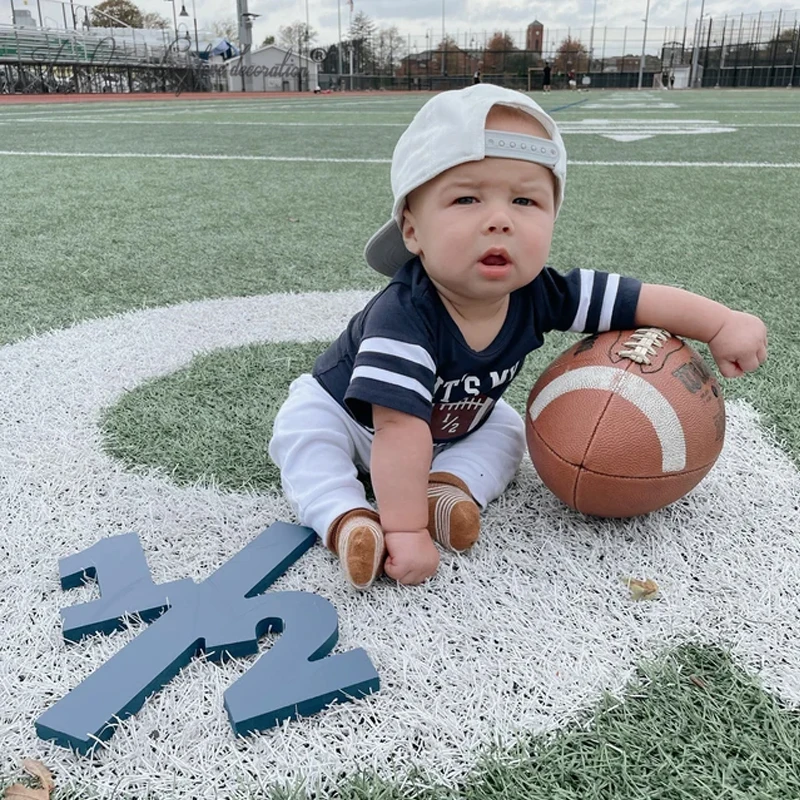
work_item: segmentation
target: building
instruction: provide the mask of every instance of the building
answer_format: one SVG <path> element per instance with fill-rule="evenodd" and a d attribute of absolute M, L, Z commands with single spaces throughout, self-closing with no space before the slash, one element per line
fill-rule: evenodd
<path fill-rule="evenodd" d="M 543 24 L 537 20 L 528 25 L 526 32 L 526 50 L 530 51 L 541 56 L 543 47 L 544 31 Z"/>
<path fill-rule="evenodd" d="M 243 75 L 244 68 L 241 57 L 234 57 L 224 62 L 228 83 L 229 91 L 244 91 L 243 86 L 248 82 L 247 91 L 282 92 L 313 91 L 318 81 L 318 64 L 308 58 L 276 45 L 267 45 L 249 53 L 249 75 Z"/>
<path fill-rule="evenodd" d="M 25 28 L 37 28 L 38 24 L 34 19 L 32 13 L 26 9 L 19 9 L 13 8 L 13 23 L 16 27 Z"/>
<path fill-rule="evenodd" d="M 691 50 L 686 48 L 681 42 L 668 42 L 663 45 L 661 57 L 662 63 L 664 67 L 669 68 L 680 65 L 688 64 L 690 61 Z"/>

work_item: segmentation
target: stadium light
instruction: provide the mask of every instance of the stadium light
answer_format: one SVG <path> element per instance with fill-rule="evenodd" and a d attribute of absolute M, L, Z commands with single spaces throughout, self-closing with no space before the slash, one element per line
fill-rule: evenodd
<path fill-rule="evenodd" d="M 195 0 L 192 0 L 193 12 L 194 35 L 195 41 L 195 52 L 199 53 L 199 47 L 197 23 Z M 188 17 L 190 16 L 186 9 L 185 2 L 183 2 L 179 16 L 184 17 Z M 191 40 L 187 31 L 187 38 L 190 42 Z"/>

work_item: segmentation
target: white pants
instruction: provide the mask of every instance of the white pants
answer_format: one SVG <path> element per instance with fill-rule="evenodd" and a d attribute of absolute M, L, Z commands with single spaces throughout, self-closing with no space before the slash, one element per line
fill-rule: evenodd
<path fill-rule="evenodd" d="M 291 383 L 288 397 L 277 414 L 269 449 L 270 456 L 280 468 L 283 489 L 301 524 L 313 528 L 325 543 L 329 527 L 340 515 L 356 508 L 370 507 L 362 483 L 357 479 L 358 470 L 369 471 L 373 436 L 352 418 L 311 375 L 304 374 Z M 452 444 L 435 446 L 431 470 L 451 473 L 465 482 L 476 501 L 483 508 L 502 493 L 515 474 L 525 450 L 524 424 L 518 413 L 505 402 L 500 399 L 485 423 L 474 433 Z"/>

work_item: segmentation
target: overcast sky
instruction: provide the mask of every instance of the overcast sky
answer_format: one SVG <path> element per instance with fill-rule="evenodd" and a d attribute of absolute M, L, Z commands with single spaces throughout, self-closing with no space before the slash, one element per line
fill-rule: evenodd
<path fill-rule="evenodd" d="M 444 0 L 445 30 L 461 42 L 471 33 L 483 38 L 483 31 L 506 30 L 516 35 L 536 18 L 545 25 L 545 43 L 549 31 L 584 28 L 589 36 L 595 0 L 552 0 L 542 3 L 532 3 L 525 0 Z M 379 26 L 396 24 L 403 36 L 422 37 L 429 28 L 437 43 L 441 40 L 442 22 L 442 0 L 408 0 L 399 4 L 396 0 L 354 0 L 354 8 L 368 14 Z M 249 11 L 261 14 L 254 24 L 254 42 L 259 43 L 270 33 L 277 35 L 278 28 L 293 21 L 306 19 L 306 0 L 248 0 Z M 598 30 L 604 26 L 622 28 L 626 25 L 642 29 L 647 0 L 596 0 L 596 41 L 601 35 Z M 308 0 L 308 17 L 311 25 L 319 34 L 318 43 L 330 44 L 338 40 L 337 0 Z M 677 27 L 682 31 L 687 9 L 686 0 L 651 0 L 649 24 L 655 27 Z M 751 0 L 744 4 L 730 0 L 706 0 L 704 11 L 714 17 L 763 11 L 777 12 L 782 3 Z M 235 16 L 235 0 L 196 0 L 199 21 L 202 27 L 216 19 Z M 168 3 L 164 0 L 139 0 L 140 8 L 172 13 Z M 701 0 L 688 0 L 688 24 L 691 30 L 700 13 Z M 346 32 L 350 12 L 346 0 L 339 0 L 341 7 L 342 30 Z M 791 24 L 798 12 L 787 12 Z M 187 11 L 191 14 L 191 0 L 187 0 Z M 181 0 L 176 0 L 180 11 Z"/>
<path fill-rule="evenodd" d="M 370 16 L 380 26 L 395 24 L 404 37 L 412 35 L 412 44 L 424 47 L 426 31 L 430 30 L 434 44 L 441 40 L 443 1 L 446 31 L 464 46 L 473 35 L 482 43 L 484 32 L 490 35 L 493 30 L 506 30 L 516 37 L 523 34 L 527 24 L 537 19 L 545 25 L 545 46 L 549 45 L 552 37 L 564 38 L 568 28 L 588 43 L 595 0 L 551 0 L 538 4 L 520 0 L 408 0 L 400 4 L 395 0 L 354 0 L 354 7 Z M 297 20 L 305 21 L 307 1 L 309 23 L 319 34 L 317 44 L 333 44 L 338 38 L 337 7 L 341 5 L 342 32 L 346 32 L 350 12 L 346 0 L 247 0 L 250 12 L 260 14 L 254 25 L 254 44 L 259 45 L 268 34 L 277 35 L 279 27 Z M 609 41 L 621 39 L 624 25 L 638 29 L 641 38 L 647 0 L 596 0 L 596 23 L 594 46 L 598 49 L 606 26 Z M 664 27 L 675 28 L 681 39 L 687 11 L 687 0 L 651 0 L 649 23 L 652 28 L 648 42 L 664 41 Z M 777 12 L 782 3 L 751 0 L 744 4 L 730 0 L 705 0 L 705 12 L 720 20 L 726 14 L 739 18 L 740 13 Z M 236 0 L 195 0 L 199 29 L 210 29 L 213 21 L 236 17 Z M 171 0 L 133 0 L 142 11 L 155 11 L 172 20 Z M 19 7 L 27 6 L 36 15 L 36 0 L 0 0 L 0 22 L 10 22 L 10 2 Z M 688 25 L 690 32 L 700 14 L 701 0 L 688 0 Z M 789 28 L 800 12 L 794 8 L 783 13 Z M 54 0 L 39 0 L 43 6 L 53 8 Z M 192 16 L 192 0 L 185 0 L 188 13 Z M 175 0 L 179 13 L 183 0 Z M 629 31 L 629 42 L 636 37 Z"/>

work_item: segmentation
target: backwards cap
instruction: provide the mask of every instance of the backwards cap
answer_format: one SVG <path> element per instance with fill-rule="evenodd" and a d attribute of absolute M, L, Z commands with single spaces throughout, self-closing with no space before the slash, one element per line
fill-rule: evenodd
<path fill-rule="evenodd" d="M 560 134 L 554 121 L 535 101 L 520 92 L 489 84 L 477 84 L 466 89 L 446 91 L 435 96 L 420 109 L 397 143 L 392 157 L 391 178 L 394 201 L 391 218 L 368 241 L 364 253 L 369 266 L 390 278 L 414 255 L 405 248 L 401 231 L 406 198 L 410 192 L 447 170 L 462 163 L 481 160 L 488 156 L 525 160 L 544 165 L 552 170 L 556 179 L 555 211 L 557 215 L 563 200 L 566 175 L 566 151 Z M 546 139 L 522 134 L 484 129 L 487 116 L 494 105 L 510 106 L 526 112 L 543 126 L 550 138 Z"/>

